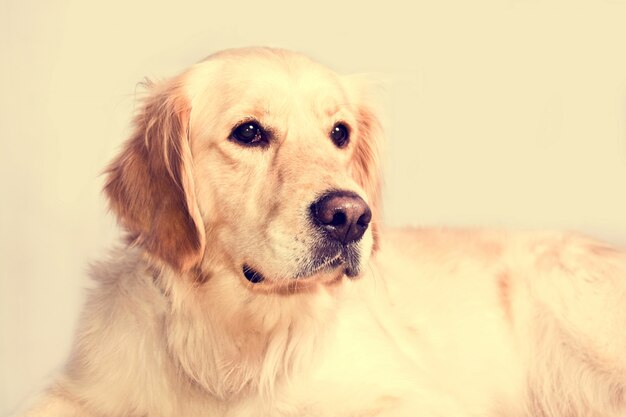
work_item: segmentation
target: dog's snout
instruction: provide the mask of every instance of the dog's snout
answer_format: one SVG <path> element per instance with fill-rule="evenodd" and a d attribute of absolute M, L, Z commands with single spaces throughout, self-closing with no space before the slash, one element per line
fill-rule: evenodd
<path fill-rule="evenodd" d="M 357 241 L 363 236 L 371 220 L 371 210 L 365 201 L 360 197 L 354 193 L 346 191 L 334 191 L 323 196 L 311 205 L 311 215 L 315 223 L 321 227 L 330 238 L 345 244 Z"/>

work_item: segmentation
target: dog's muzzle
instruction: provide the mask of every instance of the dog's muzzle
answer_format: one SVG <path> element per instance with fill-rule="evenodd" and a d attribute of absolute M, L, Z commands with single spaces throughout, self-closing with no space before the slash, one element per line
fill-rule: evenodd
<path fill-rule="evenodd" d="M 358 244 L 368 227 L 372 217 L 371 210 L 365 201 L 355 193 L 342 190 L 335 190 L 325 193 L 310 205 L 309 216 L 310 221 L 320 237 L 311 249 L 310 257 L 302 268 L 291 278 L 295 279 L 306 278 L 321 272 L 330 271 L 342 267 L 345 274 L 352 278 L 359 274 L 360 253 Z M 244 263 L 242 270 L 244 276 L 250 283 L 257 284 L 266 280 L 264 275 L 249 265 Z"/>

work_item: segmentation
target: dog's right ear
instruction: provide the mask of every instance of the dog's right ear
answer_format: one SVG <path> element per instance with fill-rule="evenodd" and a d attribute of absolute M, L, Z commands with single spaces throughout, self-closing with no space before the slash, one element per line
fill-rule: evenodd
<path fill-rule="evenodd" d="M 151 85 L 151 91 L 135 121 L 135 131 L 119 155 L 110 166 L 104 191 L 109 199 L 111 208 L 122 224 L 130 233 L 136 244 L 140 245 L 152 256 L 168 264 L 179 271 L 186 271 L 197 265 L 202 259 L 205 246 L 205 232 L 195 197 L 189 136 L 190 103 L 180 84 L 175 81 L 162 86 Z"/>

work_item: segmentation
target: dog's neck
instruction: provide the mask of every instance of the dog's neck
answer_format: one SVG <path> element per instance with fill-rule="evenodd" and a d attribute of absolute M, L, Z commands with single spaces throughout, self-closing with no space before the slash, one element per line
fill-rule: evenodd
<path fill-rule="evenodd" d="M 165 329 L 170 352 L 185 377 L 212 395 L 222 399 L 256 391 L 260 394 L 270 397 L 284 378 L 292 374 L 304 371 L 304 365 L 310 366 L 313 360 L 325 346 L 326 335 L 333 330 L 333 319 L 341 292 L 340 288 L 319 286 L 304 293 L 292 294 L 259 294 L 252 291 L 242 283 L 241 278 L 225 268 L 215 268 L 203 271 L 208 278 L 204 281 L 189 279 L 166 268 L 162 270 L 156 284 L 167 299 L 172 310 L 165 324 Z"/>

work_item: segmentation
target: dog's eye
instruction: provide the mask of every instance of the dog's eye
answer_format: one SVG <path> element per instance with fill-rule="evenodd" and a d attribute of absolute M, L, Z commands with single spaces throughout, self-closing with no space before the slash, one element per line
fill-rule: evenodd
<path fill-rule="evenodd" d="M 349 129 L 345 124 L 341 123 L 337 123 L 333 128 L 330 133 L 330 137 L 337 147 L 341 148 L 345 146 L 349 140 Z"/>
<path fill-rule="evenodd" d="M 264 130 L 255 122 L 246 122 L 233 129 L 230 138 L 243 145 L 249 146 L 267 144 L 267 136 Z"/>

